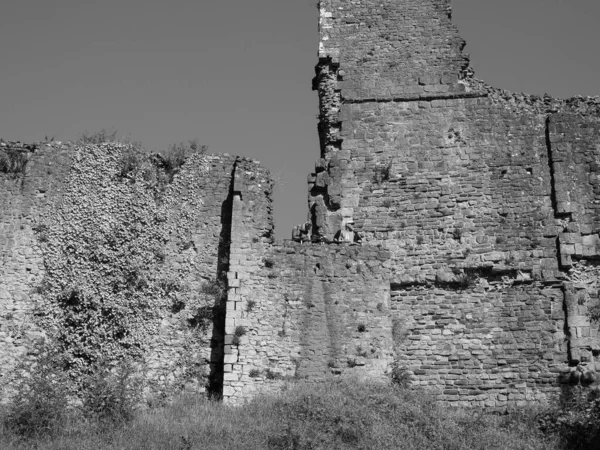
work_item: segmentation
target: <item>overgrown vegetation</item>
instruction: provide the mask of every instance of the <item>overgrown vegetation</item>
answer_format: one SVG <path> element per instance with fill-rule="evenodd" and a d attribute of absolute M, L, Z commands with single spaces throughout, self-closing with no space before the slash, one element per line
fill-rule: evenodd
<path fill-rule="evenodd" d="M 564 448 L 575 449 L 584 449 L 595 450 L 600 448 L 600 398 L 597 391 L 589 391 L 585 389 L 574 388 L 573 391 L 562 397 L 559 403 L 540 414 L 538 421 L 539 428 L 547 433 L 559 436 Z"/>
<path fill-rule="evenodd" d="M 374 173 L 372 181 L 376 184 L 379 185 L 389 180 L 391 175 L 392 164 L 391 162 L 386 165 L 377 165 L 374 169 Z"/>
<path fill-rule="evenodd" d="M 28 160 L 28 152 L 22 149 L 17 149 L 9 147 L 2 147 L 0 150 L 0 172 L 9 174 L 18 175 L 23 174 Z"/>
<path fill-rule="evenodd" d="M 456 276 L 456 282 L 459 288 L 464 289 L 468 289 L 474 287 L 477 283 L 478 278 L 477 273 L 473 270 L 468 268 L 463 270 L 458 269 L 454 271 Z"/>
<path fill-rule="evenodd" d="M 321 449 L 392 449 L 513 450 L 520 449 L 537 450 L 584 449 L 588 443 L 569 441 L 569 436 L 556 429 L 548 430 L 544 413 L 530 408 L 512 412 L 504 415 L 496 415 L 479 410 L 443 408 L 424 392 L 409 390 L 393 384 L 363 383 L 353 380 L 324 382 L 319 384 L 287 384 L 282 395 L 257 398 L 236 408 L 202 398 L 183 398 L 171 405 L 136 412 L 129 423 L 120 426 L 116 424 L 109 427 L 95 419 L 80 414 L 77 406 L 67 411 L 68 420 L 51 434 L 21 435 L 5 424 L 0 433 L 0 447 L 5 450 L 28 449 L 92 449 L 96 450 L 121 449 L 205 449 L 218 450 L 242 448 L 246 450 Z M 586 428 L 578 435 L 591 437 L 590 428 Z M 251 375 L 260 376 L 257 370 Z"/>
<path fill-rule="evenodd" d="M 108 361 L 89 368 L 88 372 L 79 379 L 79 386 L 75 388 L 67 370 L 69 362 L 65 355 L 57 351 L 55 347 L 40 342 L 34 347 L 35 358 L 21 363 L 12 374 L 18 378 L 14 385 L 16 389 L 10 403 L 3 409 L 1 419 L 4 435 L 11 435 L 20 440 L 29 440 L 44 439 L 61 434 L 69 427 L 77 416 L 98 424 L 112 426 L 126 423 L 133 419 L 136 410 L 141 403 L 143 385 L 141 376 L 131 363 L 124 361 L 115 364 Z"/>
<path fill-rule="evenodd" d="M 115 142 L 124 144 L 128 147 L 121 155 L 117 177 L 123 180 L 125 179 L 134 182 L 139 176 L 151 186 L 157 188 L 159 192 L 164 191 L 165 187 L 172 182 L 174 177 L 181 169 L 188 157 L 193 154 L 205 154 L 209 146 L 199 144 L 197 139 L 190 140 L 186 143 L 182 142 L 170 145 L 165 151 L 151 155 L 145 152 L 139 142 L 133 142 L 127 138 L 117 138 L 117 129 L 109 130 L 103 129 L 95 133 L 83 132 L 77 142 L 84 145 L 96 145 Z"/>
<path fill-rule="evenodd" d="M 99 395 L 86 396 L 90 386 L 100 387 L 100 381 L 90 382 L 87 377 L 92 376 L 107 380 L 113 376 L 118 377 L 108 383 L 115 384 L 120 376 L 113 371 L 128 371 L 119 365 L 125 360 L 137 365 L 143 364 L 146 351 L 153 345 L 149 337 L 157 335 L 161 314 L 177 314 L 181 316 L 174 327 L 179 327 L 187 347 L 181 350 L 185 355 L 171 355 L 174 364 L 163 378 L 172 384 L 185 383 L 180 378 L 193 378 L 194 385 L 203 386 L 207 380 L 201 381 L 199 374 L 205 377 L 206 351 L 212 324 L 219 315 L 223 293 L 222 287 L 206 282 L 196 268 L 201 261 L 190 257 L 184 265 L 170 265 L 167 260 L 167 242 L 173 243 L 171 251 L 181 251 L 190 241 L 202 200 L 191 198 L 184 208 L 172 209 L 167 196 L 158 202 L 156 186 L 145 179 L 145 170 L 159 172 L 148 155 L 132 145 L 105 141 L 114 139 L 116 134 L 104 131 L 96 134 L 83 136 L 60 202 L 33 226 L 44 257 L 45 276 L 34 291 L 38 295 L 35 316 L 38 323 L 50 336 L 54 351 L 62 358 L 62 370 L 67 376 L 68 388 L 84 403 Z M 112 372 L 99 375 L 101 367 L 110 367 Z M 121 178 L 126 182 L 114 183 L 115 178 Z M 150 378 L 156 379 L 160 374 L 155 373 Z"/>
<path fill-rule="evenodd" d="M 84 144 L 100 144 L 110 142 L 114 142 L 118 141 L 117 136 L 117 129 L 108 130 L 103 128 L 99 131 L 95 132 L 90 132 L 86 131 L 82 133 L 79 137 L 78 142 Z"/>

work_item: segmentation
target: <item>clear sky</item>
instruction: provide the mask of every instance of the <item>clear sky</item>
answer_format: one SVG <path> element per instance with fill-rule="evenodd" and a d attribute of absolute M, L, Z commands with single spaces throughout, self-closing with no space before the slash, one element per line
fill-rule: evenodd
<path fill-rule="evenodd" d="M 275 196 L 276 236 L 288 238 L 292 226 L 307 219 L 306 178 L 319 154 L 317 130 L 318 100 L 311 88 L 318 45 L 316 0 L 171 0 L 102 0 L 5 0 L 0 16 L 0 136 L 6 140 L 34 141 L 53 136 L 58 140 L 74 140 L 82 133 L 110 127 L 153 150 L 160 150 L 175 142 L 196 138 L 212 152 L 226 152 L 258 159 L 282 179 Z M 600 0 L 454 0 L 454 18 L 467 42 L 477 76 L 497 87 L 538 94 L 546 92 L 559 97 L 600 94 Z"/>

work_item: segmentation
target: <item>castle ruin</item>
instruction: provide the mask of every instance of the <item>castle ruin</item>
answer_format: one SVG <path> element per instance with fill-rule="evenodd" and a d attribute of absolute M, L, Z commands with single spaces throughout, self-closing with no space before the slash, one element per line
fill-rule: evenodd
<path fill-rule="evenodd" d="M 352 375 L 375 379 L 393 378 L 430 390 L 440 401 L 453 405 L 504 408 L 545 401 L 574 385 L 594 385 L 600 365 L 597 313 L 600 248 L 600 98 L 578 97 L 566 100 L 512 93 L 491 87 L 476 78 L 463 51 L 465 43 L 452 23 L 449 0 L 320 0 L 319 59 L 312 87 L 318 91 L 320 156 L 308 179 L 309 239 L 278 242 L 273 239 L 272 182 L 267 171 L 253 160 L 224 155 L 194 155 L 165 183 L 161 160 L 149 171 L 123 170 L 128 147 L 121 144 L 4 144 L 0 151 L 23 158 L 23 173 L 0 173 L 0 376 L 5 377 L 19 361 L 30 357 L 30 344 L 50 330 L 60 329 L 67 343 L 75 322 L 99 324 L 70 348 L 72 356 L 100 357 L 102 352 L 131 353 L 134 348 L 162 383 L 183 378 L 182 388 L 202 391 L 194 371 L 206 365 L 210 384 L 229 402 L 240 402 L 263 390 L 275 390 L 288 378 L 310 379 Z M 335 238 L 345 229 L 362 241 Z M 207 313 L 221 302 L 223 314 Z"/>

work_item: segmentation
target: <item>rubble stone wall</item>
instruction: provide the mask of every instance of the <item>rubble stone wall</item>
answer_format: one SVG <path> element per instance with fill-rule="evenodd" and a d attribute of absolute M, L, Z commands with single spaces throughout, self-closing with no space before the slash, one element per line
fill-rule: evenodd
<path fill-rule="evenodd" d="M 2 193 L 0 220 L 2 224 L 0 294 L 0 372 L 5 387 L 9 384 L 16 364 L 35 357 L 33 343 L 48 335 L 59 341 L 63 340 L 68 313 L 56 308 L 67 291 L 80 293 L 90 305 L 85 318 L 81 311 L 77 317 L 92 324 L 98 301 L 105 306 L 98 319 L 124 308 L 130 342 L 124 348 L 140 347 L 152 390 L 158 393 L 179 388 L 203 391 L 207 385 L 220 392 L 222 381 L 224 326 L 217 314 L 222 300 L 219 286 L 226 286 L 231 224 L 231 184 L 237 157 L 226 155 L 192 155 L 164 189 L 159 199 L 144 176 L 122 173 L 122 164 L 132 147 L 116 143 L 93 145 L 47 143 L 27 146 L 6 142 L 1 151 L 23 153 L 26 163 L 21 171 L 0 173 Z M 95 358 L 116 356 L 113 342 L 103 343 L 107 353 L 89 346 L 86 350 Z M 125 296 L 113 296 L 114 289 L 127 292 Z M 138 285 L 129 292 L 132 278 Z"/>

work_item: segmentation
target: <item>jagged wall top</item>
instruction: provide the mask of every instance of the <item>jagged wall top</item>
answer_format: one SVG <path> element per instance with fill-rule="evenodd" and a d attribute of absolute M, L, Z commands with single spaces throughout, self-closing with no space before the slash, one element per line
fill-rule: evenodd
<path fill-rule="evenodd" d="M 439 96 L 464 92 L 464 86 L 458 82 L 461 74 L 467 70 L 469 63 L 468 56 L 461 54 L 465 44 L 451 20 L 451 10 L 449 0 L 356 0 L 352 1 L 334 0 L 321 0 L 320 5 L 320 32 L 319 57 L 321 61 L 329 60 L 343 69 L 338 78 L 338 88 L 342 90 L 342 97 L 351 100 L 364 100 L 394 97 Z"/>

